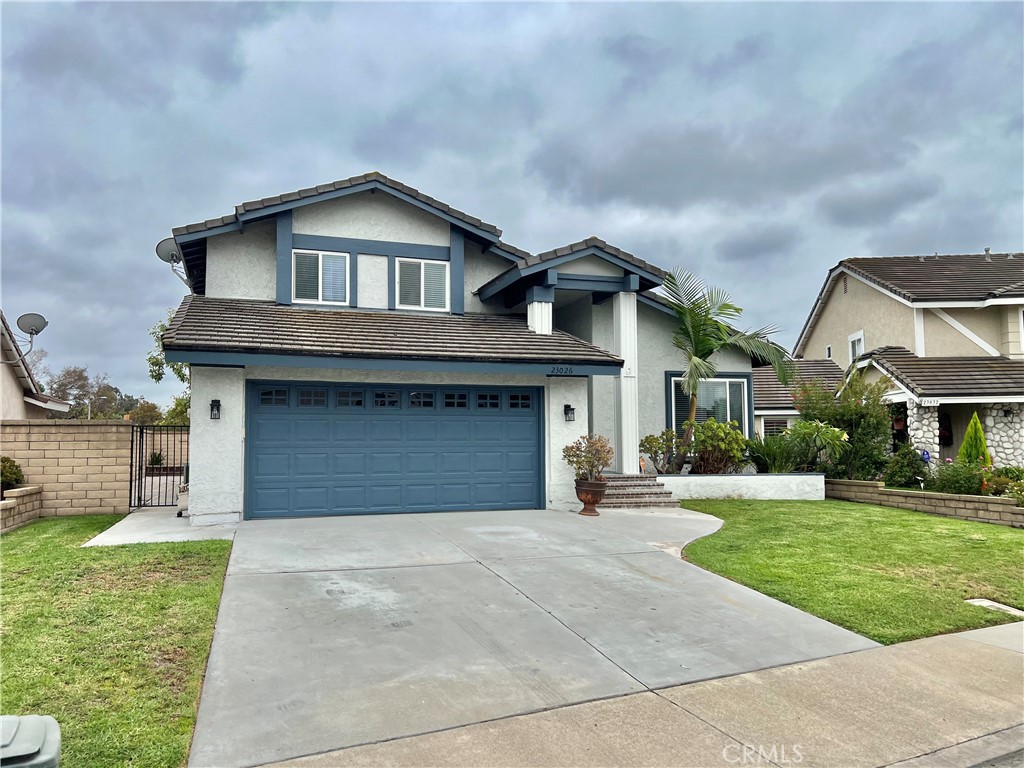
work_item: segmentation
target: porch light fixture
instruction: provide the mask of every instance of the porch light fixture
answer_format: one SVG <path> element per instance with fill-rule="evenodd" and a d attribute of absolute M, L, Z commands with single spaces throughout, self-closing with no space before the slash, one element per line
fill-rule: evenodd
<path fill-rule="evenodd" d="M 565 404 L 563 409 L 566 422 L 575 422 L 575 409 L 569 404 Z"/>
<path fill-rule="evenodd" d="M 221 403 L 219 399 L 213 399 L 210 404 L 210 416 L 211 420 L 219 420 L 221 417 Z"/>

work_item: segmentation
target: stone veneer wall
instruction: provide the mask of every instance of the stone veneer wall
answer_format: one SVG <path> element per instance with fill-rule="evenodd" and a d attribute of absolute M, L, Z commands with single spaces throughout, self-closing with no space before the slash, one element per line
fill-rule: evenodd
<path fill-rule="evenodd" d="M 42 505 L 42 487 L 37 485 L 29 486 L 24 485 L 5 491 L 4 498 L 0 503 L 0 533 L 6 532 L 22 526 L 36 519 L 40 516 Z"/>
<path fill-rule="evenodd" d="M 132 425 L 128 422 L 109 420 L 43 420 L 0 421 L 0 454 L 9 456 L 21 465 L 26 483 L 42 486 L 41 516 L 114 513 L 125 514 L 129 511 L 129 486 Z"/>
<path fill-rule="evenodd" d="M 886 488 L 882 482 L 825 479 L 825 498 L 860 502 L 949 516 L 967 520 L 1005 525 L 1024 529 L 1024 509 L 1017 507 L 1013 498 L 946 494 Z"/>
<path fill-rule="evenodd" d="M 911 401 L 907 403 L 907 422 L 909 441 L 919 452 L 927 449 L 934 461 L 938 461 L 940 454 L 940 447 L 938 441 L 939 420 L 937 407 L 929 406 L 922 406 Z"/>
<path fill-rule="evenodd" d="M 982 422 L 988 447 L 995 466 L 1024 466 L 1024 403 L 994 403 L 979 410 L 979 418 Z M 1009 416 L 1004 415 L 1004 411 L 1009 411 Z"/>

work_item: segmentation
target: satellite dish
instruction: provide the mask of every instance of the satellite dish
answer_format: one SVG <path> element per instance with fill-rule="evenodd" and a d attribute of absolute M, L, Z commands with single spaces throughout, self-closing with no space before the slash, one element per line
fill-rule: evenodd
<path fill-rule="evenodd" d="M 156 253 L 159 258 L 166 263 L 171 264 L 179 263 L 181 259 L 178 249 L 173 237 L 162 239 L 156 246 Z"/>
<path fill-rule="evenodd" d="M 43 331 L 48 326 L 48 322 L 42 314 L 34 313 L 27 313 L 22 315 L 17 319 L 16 323 L 18 327 L 22 332 L 31 336 L 35 335 Z"/>

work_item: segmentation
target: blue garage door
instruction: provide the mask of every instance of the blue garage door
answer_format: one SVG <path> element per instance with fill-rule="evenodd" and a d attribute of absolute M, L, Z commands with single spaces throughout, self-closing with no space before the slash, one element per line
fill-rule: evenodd
<path fill-rule="evenodd" d="M 541 391 L 534 388 L 501 388 L 250 382 L 248 390 L 246 511 L 249 518 L 291 517 L 481 509 L 528 509 L 541 507 Z"/>

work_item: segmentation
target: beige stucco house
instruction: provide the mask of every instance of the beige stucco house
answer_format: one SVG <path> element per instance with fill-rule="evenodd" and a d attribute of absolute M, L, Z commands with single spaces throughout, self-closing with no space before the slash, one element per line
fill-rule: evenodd
<path fill-rule="evenodd" d="M 0 351 L 2 358 L 0 365 L 0 420 L 5 421 L 46 418 L 54 413 L 66 413 L 70 408 L 70 404 L 45 395 L 24 359 L 20 346 L 5 318 L 0 311 Z"/>
<path fill-rule="evenodd" d="M 869 377 L 888 377 L 893 383 L 890 401 L 907 404 L 906 435 L 916 447 L 940 459 L 955 457 L 971 415 L 977 412 L 984 426 L 993 460 L 998 464 L 1024 464 L 1024 253 L 978 254 L 852 258 L 840 262 L 829 273 L 794 348 L 794 358 L 833 359 L 843 370 L 864 369 Z"/>

